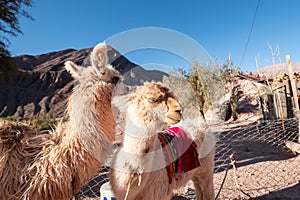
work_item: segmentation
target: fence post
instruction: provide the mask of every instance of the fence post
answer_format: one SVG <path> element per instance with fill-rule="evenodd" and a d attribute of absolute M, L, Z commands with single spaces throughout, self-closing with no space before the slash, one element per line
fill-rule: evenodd
<path fill-rule="evenodd" d="M 273 120 L 278 118 L 278 111 L 276 102 L 276 98 L 274 94 L 275 93 L 271 93 L 273 94 L 267 95 L 268 99 L 268 108 L 270 115 L 269 119 Z"/>
<path fill-rule="evenodd" d="M 295 80 L 294 79 L 294 73 L 293 68 L 291 64 L 290 57 L 289 53 L 288 55 L 286 55 L 287 66 L 288 68 L 289 74 L 289 78 L 291 82 L 293 97 L 294 101 L 294 105 L 296 109 L 296 111 L 299 111 L 298 96 L 298 94 Z"/>
<path fill-rule="evenodd" d="M 287 114 L 287 118 L 293 118 L 294 116 L 293 110 L 292 99 L 290 91 L 291 91 L 290 88 L 290 84 L 287 80 L 287 83 L 284 85 L 285 93 L 286 108 Z"/>
<path fill-rule="evenodd" d="M 289 73 L 289 75 L 291 83 L 293 96 L 296 109 L 297 110 L 294 112 L 298 114 L 296 115 L 298 120 L 298 143 L 300 143 L 300 122 L 299 109 L 298 98 L 298 94 L 295 80 L 294 79 L 294 74 L 290 59 L 290 55 L 288 55 L 290 54 L 286 55 L 286 59 Z"/>
<path fill-rule="evenodd" d="M 267 116 L 265 108 L 267 106 L 265 104 L 262 96 L 259 97 L 259 101 L 260 105 L 259 103 L 262 113 L 264 121 L 265 120 L 267 119 Z"/>

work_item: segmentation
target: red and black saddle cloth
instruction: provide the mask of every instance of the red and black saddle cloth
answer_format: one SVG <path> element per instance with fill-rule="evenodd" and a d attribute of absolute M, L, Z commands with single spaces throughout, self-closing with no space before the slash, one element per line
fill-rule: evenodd
<path fill-rule="evenodd" d="M 168 174 L 170 185 L 172 182 L 172 180 L 175 173 L 180 173 L 187 172 L 200 166 L 200 162 L 198 156 L 197 147 L 196 143 L 192 141 L 192 140 L 180 127 L 176 126 L 172 126 L 157 134 L 163 148 L 163 151 L 167 166 L 166 167 Z"/>

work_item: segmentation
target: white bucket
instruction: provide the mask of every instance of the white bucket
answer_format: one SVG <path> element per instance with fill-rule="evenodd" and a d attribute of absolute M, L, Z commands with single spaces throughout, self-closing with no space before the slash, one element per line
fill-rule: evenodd
<path fill-rule="evenodd" d="M 100 199 L 103 200 L 116 200 L 116 198 L 114 196 L 113 192 L 111 188 L 111 186 L 109 182 L 107 182 L 103 184 L 100 189 L 100 196 L 101 194 Z"/>

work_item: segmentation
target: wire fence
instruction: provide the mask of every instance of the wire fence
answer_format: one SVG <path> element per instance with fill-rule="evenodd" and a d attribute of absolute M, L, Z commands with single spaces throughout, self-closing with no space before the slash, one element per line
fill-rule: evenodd
<path fill-rule="evenodd" d="M 230 155 L 234 155 L 236 163 L 231 164 L 223 187 L 220 194 L 220 199 L 284 199 L 300 199 L 300 159 L 293 153 L 288 150 L 285 145 L 286 141 L 298 142 L 298 120 L 294 118 L 290 119 L 265 121 L 260 121 L 230 129 L 220 132 L 216 152 L 215 184 L 216 190 L 219 189 L 224 178 L 230 159 Z"/>
<path fill-rule="evenodd" d="M 300 199 L 300 157 L 288 150 L 285 146 L 286 141 L 298 142 L 298 120 L 294 118 L 289 119 L 266 121 L 259 121 L 244 125 L 223 127 L 221 131 L 217 133 L 218 141 L 216 145 L 215 166 L 215 176 L 214 178 L 216 194 L 220 192 L 218 199 Z M 83 186 L 74 199 L 99 199 L 100 195 L 100 188 L 102 184 L 108 181 L 109 167 L 103 167 L 100 171 L 87 185 Z M 195 199 L 195 194 L 193 188 L 189 188 L 187 192 L 180 197 L 187 199 Z"/>

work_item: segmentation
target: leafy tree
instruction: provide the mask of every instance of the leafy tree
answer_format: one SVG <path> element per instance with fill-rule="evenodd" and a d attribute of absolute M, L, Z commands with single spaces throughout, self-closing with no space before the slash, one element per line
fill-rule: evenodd
<path fill-rule="evenodd" d="M 192 106 L 196 106 L 197 103 L 196 102 L 194 97 L 195 97 L 193 89 L 192 89 L 187 80 L 187 78 L 188 72 L 185 70 L 181 68 L 176 68 L 171 71 L 169 76 L 168 77 L 164 77 L 163 82 L 163 83 L 167 85 L 172 89 L 179 100 L 180 102 L 182 107 L 185 108 Z"/>
<path fill-rule="evenodd" d="M 237 75 L 239 71 L 238 67 L 235 66 L 234 68 L 233 63 L 231 59 L 228 59 L 223 65 L 222 69 L 221 70 L 221 76 L 223 80 L 227 83 L 228 83 L 232 86 L 236 84 L 238 79 Z"/>
<path fill-rule="evenodd" d="M 231 59 L 228 59 L 221 70 L 222 77 L 225 82 L 225 90 L 231 94 L 230 100 L 230 104 L 231 114 L 233 120 L 237 120 L 238 119 L 237 110 L 238 107 L 237 102 L 236 92 L 238 88 L 237 86 L 238 82 L 238 78 L 237 76 L 239 72 L 239 71 L 238 67 L 234 67 L 232 62 Z"/>
<path fill-rule="evenodd" d="M 195 94 L 197 100 L 198 106 L 198 108 L 203 118 L 204 119 L 205 119 L 204 115 L 207 110 L 211 107 L 210 94 L 208 85 L 206 79 L 204 78 L 204 74 L 202 69 L 201 71 L 201 67 L 198 62 L 194 62 L 190 71 L 188 72 L 187 79 L 193 90 Z"/>
<path fill-rule="evenodd" d="M 198 69 L 200 72 L 201 77 L 204 79 L 208 89 L 209 97 L 211 104 L 213 104 L 218 101 L 225 95 L 225 91 L 224 88 L 225 82 L 222 78 L 222 74 L 220 68 L 220 67 L 217 63 L 216 65 L 214 60 L 211 61 L 211 62 L 206 65 L 201 65 L 201 67 L 198 63 L 194 63 L 194 65 L 198 65 Z"/>
<path fill-rule="evenodd" d="M 189 83 L 187 78 L 188 74 L 188 71 L 183 69 L 184 68 L 175 68 L 170 72 L 169 76 L 164 77 L 163 79 L 163 83 L 171 88 L 181 105 L 183 109 L 183 115 L 187 118 L 193 118 L 202 117 L 202 115 L 199 115 L 199 108 L 197 100 L 195 96 L 195 93 L 193 89 Z"/>
<path fill-rule="evenodd" d="M 9 53 L 8 47 L 10 44 L 10 42 L 6 35 L 17 36 L 18 34 L 22 34 L 22 31 L 19 24 L 19 17 L 23 16 L 24 17 L 33 20 L 33 18 L 22 8 L 25 7 L 31 7 L 32 5 L 32 1 L 30 0 L 0 0 L 0 65 L 7 64 L 8 58 L 10 55 L 10 51 Z"/>
<path fill-rule="evenodd" d="M 225 92 L 224 87 L 224 82 L 222 76 L 221 70 L 219 65 L 213 64 L 216 62 L 212 62 L 205 66 L 201 66 L 198 62 L 194 62 L 190 70 L 185 70 L 181 68 L 174 69 L 171 72 L 169 77 L 165 80 L 163 80 L 164 83 L 173 89 L 181 104 L 184 109 L 185 116 L 194 117 L 199 116 L 199 111 L 201 118 L 205 119 L 204 115 L 208 109 L 212 108 L 214 103 L 224 96 Z"/>

